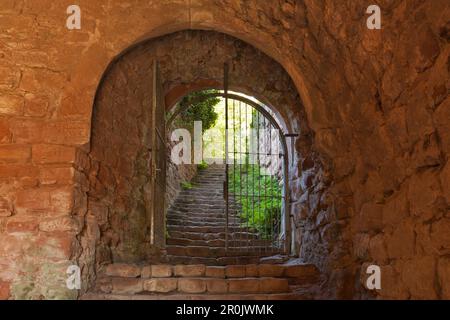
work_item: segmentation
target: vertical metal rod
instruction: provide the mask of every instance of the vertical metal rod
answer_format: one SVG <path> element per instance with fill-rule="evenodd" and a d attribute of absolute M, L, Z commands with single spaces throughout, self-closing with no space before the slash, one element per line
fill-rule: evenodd
<path fill-rule="evenodd" d="M 239 177 L 240 181 L 239 186 L 239 199 L 242 206 L 243 200 L 242 202 L 243 196 L 243 184 L 242 165 L 243 167 L 242 160 L 242 135 L 243 137 L 242 130 L 242 105 L 240 100 L 239 103 L 239 121 L 240 131 L 239 148 L 240 156 L 239 173 Z M 247 237 L 245 237 L 243 233 L 246 229 L 244 228 L 240 231 L 242 231 L 239 235 L 238 240 L 239 238 L 239 243 L 243 244 L 245 241 Z M 243 225 L 247 224 L 248 223 L 244 223 Z M 245 247 L 244 245 L 241 246 Z"/>
<path fill-rule="evenodd" d="M 256 225 L 255 212 L 255 165 L 252 153 L 253 153 L 252 147 L 251 145 L 252 141 L 251 128 L 253 121 L 253 107 L 246 105 L 247 111 L 247 116 L 249 115 L 248 113 L 248 109 L 250 109 L 250 117 L 248 130 L 249 130 L 248 134 L 249 140 L 248 149 L 249 155 L 250 165 L 252 169 L 252 179 L 251 183 L 252 189 L 251 193 L 252 197 L 251 196 L 252 211 L 253 227 L 254 229 Z"/>
<path fill-rule="evenodd" d="M 256 140 L 257 146 L 256 144 L 257 163 L 258 191 L 258 212 L 263 214 L 263 228 L 265 228 L 265 224 L 264 222 L 265 218 L 265 214 L 262 210 L 261 203 L 262 205 L 261 196 L 261 169 L 260 148 L 260 136 L 259 131 L 260 127 L 260 112 L 255 109 L 257 117 L 256 122 L 257 122 L 256 131 Z M 262 243 L 265 243 L 263 242 L 259 243 L 256 244 L 258 244 L 260 255 L 262 252 Z"/>
<path fill-rule="evenodd" d="M 226 62 L 224 65 L 224 82 L 225 104 L 225 189 L 226 187 L 225 194 L 225 199 L 226 203 L 225 210 L 226 219 L 225 234 L 225 250 L 228 251 L 229 231 L 229 190 L 228 163 L 229 154 L 228 145 L 228 79 L 229 67 Z"/>
<path fill-rule="evenodd" d="M 250 196 L 249 191 L 250 193 L 249 180 L 249 165 L 250 167 L 249 161 L 250 163 L 249 154 L 248 131 L 248 106 L 245 102 L 244 107 L 245 105 L 245 158 L 246 156 L 245 163 L 245 174 L 246 172 L 245 186 L 246 200 L 248 209 L 250 209 L 251 204 L 249 203 L 250 201 Z M 247 224 L 247 239 L 250 239 L 250 230 L 249 225 L 250 227 L 250 212 L 247 212 L 247 218 L 246 216 Z M 247 240 L 247 245 L 249 245 L 249 243 Z M 253 237 L 253 232 L 252 235 Z"/>
<path fill-rule="evenodd" d="M 237 143 L 236 134 L 236 114 L 235 116 L 236 110 L 235 111 L 236 104 L 235 106 L 236 102 L 237 101 L 233 100 L 233 119 L 232 123 L 233 129 L 233 197 L 234 195 L 233 202 L 233 226 L 234 224 L 235 219 L 236 203 L 237 205 L 236 196 L 236 145 L 236 141 Z M 239 247 L 234 238 L 234 248 Z"/>

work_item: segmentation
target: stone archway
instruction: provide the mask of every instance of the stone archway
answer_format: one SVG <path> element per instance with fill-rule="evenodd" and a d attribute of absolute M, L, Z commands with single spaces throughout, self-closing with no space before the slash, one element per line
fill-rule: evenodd
<path fill-rule="evenodd" d="M 84 20 L 82 30 L 68 31 L 62 22 L 66 8 L 63 2 L 38 3 L 9 1 L 2 8 L 7 27 L 2 39 L 6 45 L 1 48 L 2 70 L 0 121 L 0 238 L 5 245 L 0 247 L 0 298 L 76 298 L 77 292 L 67 290 L 64 285 L 67 265 L 82 263 L 85 286 L 92 283 L 95 272 L 95 260 L 104 261 L 102 250 L 96 252 L 92 244 L 104 231 L 84 222 L 88 208 L 89 173 L 95 169 L 88 157 L 94 95 L 109 63 L 132 44 L 186 29 L 214 30 L 238 38 L 266 53 L 286 70 L 301 95 L 312 136 L 296 142 L 300 149 L 314 141 L 314 152 L 324 158 L 324 169 L 319 169 L 322 183 L 316 184 L 314 158 L 305 158 L 298 165 L 302 170 L 296 173 L 298 188 L 292 192 L 303 193 L 295 207 L 303 233 L 302 258 L 320 265 L 330 280 L 325 287 L 332 297 L 369 298 L 377 295 L 383 298 L 449 298 L 449 224 L 448 208 L 450 199 L 448 151 L 450 147 L 448 83 L 448 0 L 434 0 L 416 5 L 402 0 L 381 5 L 383 13 L 383 30 L 377 31 L 366 29 L 366 3 L 351 1 L 245 1 L 167 0 L 154 2 L 134 1 L 86 2 L 81 5 Z M 381 266 L 387 286 L 377 293 L 366 291 L 358 280 L 369 260 Z M 99 169 L 106 180 L 108 173 Z"/>
<path fill-rule="evenodd" d="M 86 266 L 86 270 L 93 270 L 112 262 L 134 262 L 153 259 L 159 255 L 150 244 L 148 237 L 149 222 L 146 218 L 151 202 L 148 192 L 150 178 L 149 161 L 151 145 L 150 132 L 151 80 L 153 58 L 159 61 L 166 101 L 174 101 L 194 88 L 203 88 L 222 83 L 222 67 L 224 62 L 230 63 L 230 90 L 237 90 L 263 98 L 284 123 L 287 132 L 298 132 L 297 144 L 289 144 L 293 164 L 288 171 L 291 188 L 292 212 L 296 225 L 295 246 L 297 255 L 304 233 L 297 214 L 302 189 L 311 187 L 312 179 L 318 184 L 320 180 L 321 161 L 313 150 L 312 134 L 309 128 L 301 100 L 290 77 L 282 67 L 268 56 L 242 41 L 224 34 L 210 31 L 182 31 L 145 42 L 131 50 L 110 67 L 97 93 L 92 122 L 91 150 L 88 156 L 90 185 L 88 205 L 87 227 L 79 239 L 84 246 L 80 261 Z M 304 186 L 301 176 L 303 170 L 308 171 L 308 180 Z M 92 239 L 89 234 L 90 230 L 97 230 L 97 237 Z M 315 256 L 304 254 L 305 261 Z"/>

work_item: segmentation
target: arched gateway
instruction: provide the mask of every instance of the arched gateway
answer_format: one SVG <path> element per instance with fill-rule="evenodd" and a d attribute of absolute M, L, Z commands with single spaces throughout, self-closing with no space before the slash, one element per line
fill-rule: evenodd
<path fill-rule="evenodd" d="M 123 274 L 123 270 L 116 270 L 118 263 L 163 265 L 171 275 L 176 268 L 194 268 L 193 274 L 204 277 L 207 268 L 217 266 L 226 271 L 229 265 L 256 265 L 256 280 L 244 272 L 237 276 L 252 281 L 253 290 L 260 294 L 276 293 L 291 294 L 288 284 L 290 280 L 276 278 L 285 275 L 284 267 L 278 270 L 262 265 L 276 276 L 273 280 L 282 287 L 265 285 L 257 270 L 262 258 L 278 255 L 277 262 L 285 261 L 298 250 L 291 242 L 299 233 L 292 228 L 290 179 L 295 178 L 295 167 L 289 164 L 289 158 L 296 159 L 292 131 L 302 128 L 301 135 L 308 136 L 305 117 L 301 117 L 302 105 L 291 79 L 281 66 L 261 52 L 237 39 L 219 33 L 200 31 L 185 31 L 155 39 L 136 47 L 110 66 L 97 93 L 92 122 L 91 159 L 93 169 L 88 204 L 94 210 L 108 212 L 108 217 L 100 227 L 103 231 L 96 245 L 96 251 L 102 253 L 96 263 L 98 276 L 97 287 L 105 281 L 118 293 L 120 284 L 110 277 Z M 217 97 L 223 100 L 223 119 L 218 120 L 224 130 L 222 164 L 213 164 L 207 169 L 175 167 L 169 158 L 171 122 L 184 110 L 176 102 L 194 90 L 217 89 L 202 99 Z M 233 287 L 241 283 L 233 281 L 225 283 L 220 294 L 237 293 L 251 293 Z M 314 267 L 305 264 L 292 271 L 295 275 L 310 272 L 313 280 L 316 276 Z M 159 280 L 154 279 L 157 283 L 137 291 L 154 294 L 160 293 Z M 188 293 L 180 282 L 177 288 L 168 292 Z M 195 284 L 200 286 L 199 293 L 209 293 L 202 288 L 203 280 Z M 183 183 L 196 185 L 182 189 Z M 291 143 L 286 143 L 286 135 L 290 136 Z"/>

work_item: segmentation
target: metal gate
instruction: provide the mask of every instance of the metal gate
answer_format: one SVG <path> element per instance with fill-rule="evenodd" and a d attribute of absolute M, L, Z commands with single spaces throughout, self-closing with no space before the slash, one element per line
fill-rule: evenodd
<path fill-rule="evenodd" d="M 291 240 L 289 208 L 288 159 L 287 146 L 284 133 L 270 109 L 250 97 L 228 92 L 228 65 L 224 65 L 224 91 L 203 96 L 200 100 L 192 100 L 191 104 L 213 97 L 222 97 L 225 101 L 225 144 L 224 148 L 225 176 L 223 193 L 226 204 L 224 213 L 226 218 L 225 231 L 225 245 L 228 253 L 233 254 L 237 251 L 250 252 L 258 251 L 263 255 L 274 253 L 289 253 Z M 170 124 L 188 105 L 175 111 L 168 120 Z"/>
<path fill-rule="evenodd" d="M 225 94 L 226 116 L 226 140 L 225 153 L 226 169 L 225 194 L 227 223 L 226 230 L 226 244 L 229 251 L 258 251 L 262 254 L 288 252 L 290 242 L 289 237 L 288 198 L 287 163 L 287 157 L 283 134 L 268 110 L 254 101 L 235 97 Z M 235 226 L 244 227 L 244 232 L 233 233 Z"/>
<path fill-rule="evenodd" d="M 152 245 L 162 249 L 165 245 L 165 233 L 160 231 L 166 229 L 165 222 L 165 197 L 160 195 L 165 195 L 166 181 L 166 147 L 165 108 L 161 77 L 158 62 L 155 60 L 153 64 L 152 113 L 152 142 L 151 163 L 152 179 L 151 183 L 152 203 L 152 209 L 150 218 L 151 228 L 150 240 Z"/>

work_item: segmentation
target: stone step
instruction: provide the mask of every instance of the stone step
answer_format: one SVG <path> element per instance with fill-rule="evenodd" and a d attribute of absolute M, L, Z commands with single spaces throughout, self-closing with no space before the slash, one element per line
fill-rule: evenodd
<path fill-rule="evenodd" d="M 222 226 L 225 226 L 226 224 L 227 219 L 223 217 L 219 218 L 205 217 L 202 218 L 198 217 L 191 217 L 191 219 L 188 219 L 184 217 L 178 216 L 168 216 L 167 218 L 167 222 L 175 225 L 180 223 L 180 222 L 184 224 L 185 225 L 190 225 L 191 221 L 193 224 L 204 223 L 216 223 Z M 235 224 L 239 226 L 245 226 L 243 222 L 242 223 L 240 218 L 235 217 L 231 218 L 231 216 L 228 220 L 229 225 L 230 224 Z M 176 223 L 172 223 L 172 221 L 174 222 Z"/>
<path fill-rule="evenodd" d="M 226 221 L 218 221 L 214 222 L 202 221 L 184 220 L 178 219 L 167 219 L 167 223 L 171 225 L 171 226 L 175 226 L 179 225 L 180 226 L 201 227 L 223 227 L 226 225 Z M 236 221 L 229 221 L 228 226 L 231 227 L 241 227 L 241 225 L 238 221 L 234 220 Z"/>
<path fill-rule="evenodd" d="M 252 300 L 261 301 L 286 300 L 311 300 L 313 295 L 300 293 L 262 294 L 212 294 L 208 293 L 204 294 L 155 294 L 151 295 L 145 294 L 127 295 L 95 293 L 88 293 L 81 296 L 80 300 L 177 300 L 181 301 L 186 300 L 237 300 L 248 301 Z"/>
<path fill-rule="evenodd" d="M 274 278 L 299 279 L 305 282 L 317 280 L 319 272 L 315 265 L 309 264 L 285 265 L 287 264 L 255 264 L 237 265 L 215 266 L 210 266 L 202 264 L 189 265 L 179 264 L 174 265 L 166 264 L 140 265 L 132 264 L 115 263 L 106 266 L 103 272 L 103 277 L 124 278 L 144 278 L 142 279 L 155 278 L 186 277 L 231 279 L 238 278 Z"/>
<path fill-rule="evenodd" d="M 217 214 L 221 215 L 225 215 L 225 207 L 223 208 L 210 208 L 202 207 L 192 208 L 177 206 L 173 206 L 168 213 L 169 214 L 173 213 L 182 214 L 194 214 L 217 215 Z M 234 208 L 235 209 L 231 208 L 229 210 L 229 214 L 234 215 L 236 215 L 240 213 L 240 211 Z"/>
<path fill-rule="evenodd" d="M 178 207 L 186 206 L 191 207 L 201 206 L 203 208 L 214 208 L 216 207 L 223 208 L 226 206 L 226 202 L 220 199 L 216 199 L 216 200 L 212 199 L 203 201 L 204 200 L 190 200 L 178 199 L 173 202 L 171 208 Z M 238 204 L 234 204 L 230 202 L 229 208 L 230 207 L 234 207 L 236 208 L 240 206 Z"/>
<path fill-rule="evenodd" d="M 169 231 L 169 233 L 173 231 L 185 232 L 202 233 L 221 233 L 225 232 L 225 226 L 221 227 L 222 226 L 193 226 L 171 225 L 167 225 L 167 227 Z M 227 231 L 231 233 L 238 232 L 256 232 L 250 228 L 242 227 L 229 227 Z"/>
<path fill-rule="evenodd" d="M 150 279 L 138 278 L 108 277 L 100 280 L 98 286 L 99 291 L 104 293 L 123 294 L 140 294 L 144 293 L 163 294 L 175 292 L 179 293 L 196 294 L 210 293 L 211 294 L 255 294 L 290 293 L 289 283 L 287 279 L 279 278 L 262 277 L 258 278 L 240 278 L 224 279 L 197 277 L 186 277 L 148 278 Z"/>
<path fill-rule="evenodd" d="M 191 189 L 189 190 L 183 190 L 182 193 L 183 196 L 186 197 L 200 196 L 205 197 L 219 197 L 223 198 L 223 190 L 212 189 L 206 190 Z"/>
<path fill-rule="evenodd" d="M 182 194 L 180 194 L 178 198 L 172 203 L 175 204 L 179 204 L 192 203 L 201 204 L 206 202 L 207 201 L 211 201 L 216 203 L 214 204 L 218 204 L 223 203 L 225 206 L 225 200 L 224 202 L 223 196 L 209 197 L 202 198 L 198 197 L 186 196 Z M 230 202 L 234 202 L 234 200 L 230 200 Z"/>
<path fill-rule="evenodd" d="M 217 239 L 221 240 L 225 240 L 226 236 L 224 232 L 215 233 L 191 232 L 178 231 L 174 230 L 169 230 L 169 238 L 180 238 L 194 240 L 217 240 Z M 234 232 L 230 232 L 227 238 L 231 240 L 236 239 L 258 239 L 258 234 L 253 232 Z"/>
<path fill-rule="evenodd" d="M 237 265 L 244 264 L 254 264 L 259 263 L 261 257 L 257 256 L 237 256 L 215 257 L 198 257 L 186 256 L 168 255 L 164 257 L 166 263 L 177 264 L 203 264 L 213 266 Z"/>
<path fill-rule="evenodd" d="M 278 252 L 276 249 L 274 249 L 263 247 L 254 247 L 250 248 L 246 247 L 232 247 L 227 250 L 223 247 L 196 246 L 182 246 L 168 245 L 166 248 L 167 254 L 172 255 L 180 256 L 203 257 L 219 257 L 250 256 L 258 256 L 271 253 Z"/>
<path fill-rule="evenodd" d="M 191 209 L 195 212 L 199 207 L 204 210 L 207 209 L 222 209 L 226 207 L 226 203 L 224 202 L 218 202 L 217 200 L 217 203 L 209 203 L 205 202 L 201 203 L 185 203 L 181 204 L 176 202 L 171 206 L 171 209 L 175 209 L 186 208 Z M 231 205 L 228 207 L 238 207 L 235 205 Z"/>
<path fill-rule="evenodd" d="M 201 240 L 194 240 L 186 238 L 170 238 L 166 240 L 168 245 L 189 246 L 200 246 L 221 247 L 225 247 L 226 242 L 225 239 Z M 269 246 L 273 243 L 269 240 L 249 239 L 242 238 L 237 240 L 229 240 L 228 245 L 232 247 L 242 247 L 249 246 L 264 247 Z"/>
<path fill-rule="evenodd" d="M 187 192 L 188 191 L 184 191 L 179 194 L 179 195 L 176 200 L 185 201 L 195 201 L 199 202 L 212 200 L 213 201 L 225 201 L 224 198 L 223 194 L 224 193 L 213 196 L 208 196 L 201 194 L 197 195 L 194 197 Z M 233 195 L 229 195 L 229 200 L 234 201 L 235 201 L 235 197 Z"/>
<path fill-rule="evenodd" d="M 201 214 L 195 213 L 191 214 L 187 213 L 178 213 L 172 212 L 174 213 L 168 213 L 167 217 L 169 218 L 167 219 L 177 219 L 182 220 L 184 219 L 196 221 L 198 220 L 203 221 L 215 222 L 216 221 L 226 221 L 226 216 L 223 214 Z M 234 215 L 229 215 L 229 220 L 241 220 L 238 216 Z"/>
<path fill-rule="evenodd" d="M 222 222 L 226 221 L 226 216 L 222 214 L 207 214 L 203 215 L 198 213 L 188 214 L 190 213 L 171 213 L 167 215 L 168 220 L 169 219 L 174 219 L 182 221 L 202 222 Z M 229 215 L 228 218 L 229 221 L 243 221 L 238 216 L 234 215 Z"/>
<path fill-rule="evenodd" d="M 311 297 L 308 293 L 308 288 L 318 283 L 319 273 L 316 267 L 310 264 L 294 265 L 252 264 L 242 265 L 210 266 L 202 264 L 198 265 L 142 265 L 117 263 L 109 265 L 99 274 L 94 291 L 83 297 L 83 299 L 107 299 L 117 297 L 121 299 L 146 299 L 183 298 L 188 297 L 192 298 L 197 294 L 199 299 L 235 299 L 239 297 L 246 299 L 254 299 L 250 297 L 271 298 L 290 299 Z"/>

